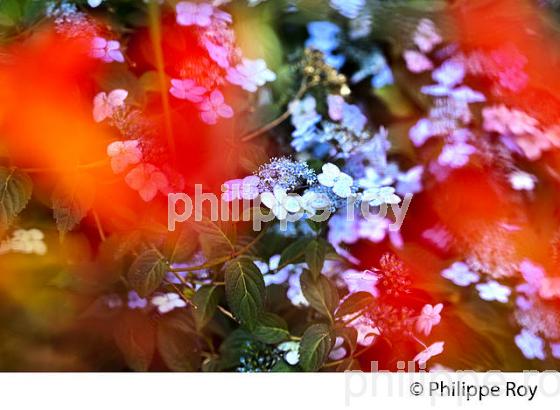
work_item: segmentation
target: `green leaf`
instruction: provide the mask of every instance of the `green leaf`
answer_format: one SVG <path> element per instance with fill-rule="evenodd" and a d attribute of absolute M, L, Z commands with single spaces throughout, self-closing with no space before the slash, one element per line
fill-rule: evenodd
<path fill-rule="evenodd" d="M 340 319 L 344 318 L 346 316 L 357 314 L 358 312 L 367 308 L 375 303 L 375 299 L 372 294 L 364 291 L 360 291 L 352 294 L 345 298 L 336 311 L 336 317 Z"/>
<path fill-rule="evenodd" d="M 193 313 L 198 330 L 199 329 L 203 328 L 211 319 L 216 312 L 220 297 L 221 289 L 220 287 L 207 285 L 200 288 L 193 297 L 192 301 L 196 308 Z"/>
<path fill-rule="evenodd" d="M 195 224 L 194 228 L 199 234 L 199 241 L 201 245 L 202 251 L 207 260 L 211 260 L 229 255 L 235 252 L 234 244 L 226 232 L 223 225 L 205 218 L 204 220 Z"/>
<path fill-rule="evenodd" d="M 310 240 L 306 238 L 301 238 L 292 243 L 288 246 L 285 249 L 281 254 L 281 257 L 279 262 L 279 266 L 285 266 L 291 264 L 303 262 L 305 258 L 305 254 L 306 248 Z"/>
<path fill-rule="evenodd" d="M 138 256 L 131 266 L 128 273 L 128 279 L 133 289 L 136 290 L 141 297 L 146 297 L 158 288 L 165 276 L 166 270 L 166 265 L 162 259 L 160 254 L 155 250 L 150 249 L 145 251 Z"/>
<path fill-rule="evenodd" d="M 52 205 L 57 227 L 62 236 L 76 227 L 86 215 L 92 206 L 94 198 L 94 189 L 83 189 L 86 183 L 88 187 L 92 186 L 91 181 L 84 181 L 84 177 L 76 177 L 71 180 L 64 181 L 58 184 L 52 195 Z"/>
<path fill-rule="evenodd" d="M 245 329 L 238 328 L 229 334 L 220 347 L 220 359 L 224 369 L 229 369 L 239 365 L 241 356 L 250 342 L 254 340 L 251 334 L 249 334 Z"/>
<path fill-rule="evenodd" d="M 172 263 L 185 262 L 189 260 L 197 248 L 197 237 L 196 233 L 186 225 L 184 225 L 181 230 L 177 232 L 177 234 L 172 236 L 165 246 L 165 254 Z"/>
<path fill-rule="evenodd" d="M 305 371 L 316 371 L 320 369 L 327 359 L 331 349 L 332 349 L 334 339 L 330 327 L 324 324 L 315 324 L 306 329 L 301 339 L 299 352 L 300 356 L 300 364 Z"/>
<path fill-rule="evenodd" d="M 228 303 L 234 314 L 243 324 L 253 329 L 263 308 L 265 296 L 265 284 L 261 273 L 252 260 L 246 257 L 240 257 L 228 262 L 225 266 L 225 278 L 226 296 Z"/>
<path fill-rule="evenodd" d="M 199 370 L 201 363 L 201 351 L 193 320 L 186 312 L 182 311 L 181 312 L 169 314 L 164 317 L 159 324 L 157 332 L 157 342 L 158 350 L 164 362 L 171 371 L 192 372 Z"/>
<path fill-rule="evenodd" d="M 260 316 L 257 324 L 253 332 L 255 338 L 265 343 L 271 344 L 275 344 L 289 339 L 290 335 L 286 321 L 281 316 L 266 312 Z"/>
<path fill-rule="evenodd" d="M 321 273 L 324 264 L 327 248 L 327 243 L 324 239 L 320 238 L 312 241 L 307 245 L 305 253 L 305 259 L 308 266 L 309 270 L 314 278 L 318 278 Z"/>
<path fill-rule="evenodd" d="M 334 286 L 326 277 L 320 275 L 318 279 L 314 279 L 309 270 L 305 270 L 301 276 L 300 281 L 303 294 L 311 306 L 313 308 L 321 314 L 333 321 L 333 313 L 338 304 L 339 300 L 337 289 Z"/>
<path fill-rule="evenodd" d="M 16 169 L 11 169 L 0 166 L 0 229 L 6 228 L 12 223 L 14 219 L 26 206 L 31 197 L 32 189 L 32 182 L 30 177 L 26 174 Z"/>
<path fill-rule="evenodd" d="M 273 372 L 278 373 L 278 372 L 282 373 L 295 372 L 302 371 L 300 370 L 302 369 L 297 366 L 293 366 L 287 363 L 285 360 L 281 359 L 272 367 L 270 371 Z"/>
<path fill-rule="evenodd" d="M 148 316 L 132 311 L 126 311 L 116 327 L 114 332 L 115 342 L 123 354 L 127 365 L 133 370 L 142 372 L 147 371 L 152 361 L 155 350 L 155 328 Z"/>

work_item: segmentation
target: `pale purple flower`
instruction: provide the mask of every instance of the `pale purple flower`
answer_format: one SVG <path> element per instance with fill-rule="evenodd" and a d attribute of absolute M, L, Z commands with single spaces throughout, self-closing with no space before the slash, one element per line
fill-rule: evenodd
<path fill-rule="evenodd" d="M 260 87 L 269 82 L 275 81 L 276 77 L 275 73 L 268 69 L 266 63 L 263 59 L 251 60 L 244 58 L 241 64 L 239 64 L 234 68 L 230 68 L 228 69 L 226 78 L 230 83 L 241 86 L 245 91 L 254 92 Z"/>
<path fill-rule="evenodd" d="M 423 53 L 427 53 L 431 52 L 436 45 L 440 44 L 443 40 L 437 31 L 433 21 L 424 18 L 420 21 L 413 38 L 414 42 L 417 46 Z"/>
<path fill-rule="evenodd" d="M 343 110 L 345 102 L 343 97 L 339 95 L 329 95 L 327 98 L 328 109 L 329 117 L 334 121 L 338 121 L 342 120 L 343 116 Z"/>
<path fill-rule="evenodd" d="M 128 95 L 128 91 L 121 89 L 115 89 L 108 94 L 104 92 L 100 92 L 94 97 L 94 101 L 93 116 L 95 122 L 101 122 L 107 118 L 111 117 L 115 110 L 125 105 L 125 100 Z"/>
<path fill-rule="evenodd" d="M 489 282 L 481 284 L 477 284 L 476 287 L 479 293 L 480 298 L 487 301 L 497 301 L 503 303 L 507 303 L 512 290 L 508 287 L 500 284 L 497 281 L 491 280 Z"/>
<path fill-rule="evenodd" d="M 446 144 L 443 148 L 438 158 L 438 163 L 443 166 L 448 166 L 452 168 L 459 168 L 467 164 L 469 160 L 470 155 L 476 152 L 476 148 L 469 144 L 461 142 L 457 143 L 451 144 Z"/>
<path fill-rule="evenodd" d="M 542 339 L 526 329 L 522 329 L 521 333 L 515 336 L 515 342 L 524 355 L 528 359 L 536 359 L 545 360 L 544 343 Z"/>
<path fill-rule="evenodd" d="M 92 50 L 91 52 L 93 57 L 100 59 L 105 62 L 109 63 L 114 61 L 122 63 L 125 61 L 122 53 L 120 49 L 120 43 L 115 40 L 107 40 L 103 38 L 99 37 L 95 37 L 92 42 Z"/>
<path fill-rule="evenodd" d="M 179 25 L 186 26 L 196 25 L 202 27 L 208 27 L 211 23 L 211 18 L 214 12 L 214 8 L 211 4 L 205 3 L 179 2 L 176 6 L 176 14 L 177 12 L 176 20 Z"/>
<path fill-rule="evenodd" d="M 309 304 L 305 297 L 301 288 L 301 284 L 300 279 L 303 272 L 303 267 L 298 266 L 296 270 L 291 274 L 288 280 L 288 284 L 289 286 L 286 295 L 290 301 L 294 306 L 308 306 Z"/>
<path fill-rule="evenodd" d="M 397 175 L 397 179 L 396 192 L 401 195 L 412 194 L 419 193 L 422 189 L 422 179 L 424 168 L 422 165 L 418 165 L 409 169 L 409 170 L 405 172 L 401 172 Z"/>
<path fill-rule="evenodd" d="M 421 53 L 417 51 L 411 50 L 406 50 L 403 54 L 407 68 L 414 73 L 418 73 L 430 70 L 434 68 L 433 64 L 428 57 Z"/>
<path fill-rule="evenodd" d="M 353 178 L 347 174 L 341 172 L 337 165 L 330 163 L 322 165 L 322 173 L 317 176 L 319 183 L 326 187 L 330 187 L 336 195 L 342 198 L 348 198 L 352 193 Z"/>
<path fill-rule="evenodd" d="M 140 297 L 136 291 L 129 291 L 128 294 L 128 307 L 131 309 L 142 309 L 146 307 L 148 303 L 147 299 L 143 298 Z"/>
<path fill-rule="evenodd" d="M 360 238 L 368 240 L 375 243 L 378 243 L 384 240 L 389 229 L 390 224 L 389 220 L 378 215 L 368 215 L 368 217 L 360 220 L 359 225 L 358 234 Z"/>
<path fill-rule="evenodd" d="M 216 44 L 214 42 L 204 39 L 204 45 L 208 52 L 209 57 L 221 67 L 227 69 L 230 65 L 230 53 L 229 49 L 225 46 Z"/>
<path fill-rule="evenodd" d="M 227 118 L 231 118 L 234 114 L 233 110 L 230 106 L 226 104 L 223 94 L 219 90 L 214 90 L 200 105 L 201 113 L 200 115 L 202 120 L 206 123 L 212 125 L 217 123 L 219 117 Z"/>
<path fill-rule="evenodd" d="M 440 274 L 445 278 L 453 282 L 455 285 L 464 287 L 479 281 L 480 277 L 478 274 L 470 270 L 469 266 L 463 262 L 454 262 L 451 266 L 445 269 Z"/>
<path fill-rule="evenodd" d="M 297 268 L 293 269 L 295 265 L 290 265 L 278 270 L 281 255 L 277 254 L 272 256 L 269 260 L 268 263 L 256 260 L 254 262 L 257 266 L 263 275 L 265 286 L 269 286 L 273 284 L 284 284 L 288 279 L 291 273 L 295 272 Z"/>
<path fill-rule="evenodd" d="M 207 92 L 206 88 L 197 85 L 194 80 L 188 79 L 171 79 L 172 86 L 170 89 L 170 93 L 175 97 L 179 99 L 184 99 L 188 100 L 192 102 L 199 103 L 203 101 L 203 97 Z"/>
<path fill-rule="evenodd" d="M 177 308 L 182 308 L 187 306 L 186 302 L 181 298 L 179 294 L 175 293 L 168 293 L 159 295 L 152 298 L 151 301 L 152 305 L 156 306 L 160 314 L 164 314 L 169 312 Z"/>
<path fill-rule="evenodd" d="M 426 118 L 422 118 L 412 127 L 409 132 L 409 136 L 411 140 L 415 147 L 419 147 L 423 145 L 428 139 L 438 134 L 438 131 L 431 120 Z"/>
<path fill-rule="evenodd" d="M 231 202 L 235 200 L 252 200 L 259 196 L 259 191 L 258 186 L 261 180 L 256 176 L 248 176 L 244 178 L 226 181 L 223 185 L 224 185 L 225 191 L 221 197 L 227 202 Z"/>
<path fill-rule="evenodd" d="M 444 349 L 444 341 L 439 341 L 441 342 L 436 342 L 431 345 L 421 352 L 415 356 L 414 361 L 421 365 L 425 365 L 429 359 L 433 357 L 442 353 Z"/>
<path fill-rule="evenodd" d="M 424 306 L 419 317 L 417 319 L 416 324 L 416 328 L 418 332 L 423 333 L 427 336 L 431 333 L 432 327 L 440 323 L 441 319 L 440 314 L 443 308 L 443 304 L 440 303 L 434 306 L 427 304 Z"/>
<path fill-rule="evenodd" d="M 560 343 L 551 343 L 550 345 L 552 356 L 557 359 L 560 359 Z"/>
<path fill-rule="evenodd" d="M 142 158 L 142 154 L 138 140 L 128 140 L 126 141 L 116 141 L 109 144 L 107 148 L 107 153 L 111 160 L 111 165 L 113 172 L 117 174 L 122 172 L 130 165 L 138 164 Z"/>
<path fill-rule="evenodd" d="M 344 346 L 344 338 L 340 337 L 336 337 L 335 343 L 328 356 L 330 360 L 339 360 L 344 358 L 347 354 L 347 352 Z"/>

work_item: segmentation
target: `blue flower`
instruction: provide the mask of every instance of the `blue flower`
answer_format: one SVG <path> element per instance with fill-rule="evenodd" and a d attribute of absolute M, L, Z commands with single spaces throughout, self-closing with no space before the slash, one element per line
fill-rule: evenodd
<path fill-rule="evenodd" d="M 360 134 L 364 129 L 367 122 L 367 118 L 363 115 L 360 109 L 357 105 L 348 104 L 344 104 L 343 108 L 342 125 L 347 128 L 351 131 L 356 134 Z"/>

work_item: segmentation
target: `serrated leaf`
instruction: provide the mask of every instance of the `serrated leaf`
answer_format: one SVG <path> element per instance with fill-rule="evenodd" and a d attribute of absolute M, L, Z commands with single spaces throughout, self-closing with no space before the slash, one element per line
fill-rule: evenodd
<path fill-rule="evenodd" d="M 315 324 L 306 329 L 302 337 L 299 350 L 300 358 L 300 364 L 305 371 L 316 371 L 320 369 L 327 359 L 332 348 L 334 339 L 330 327 L 324 324 Z"/>
<path fill-rule="evenodd" d="M 128 366 L 133 370 L 142 372 L 148 370 L 155 351 L 155 328 L 148 316 L 132 311 L 126 311 L 123 315 L 115 329 L 114 333 L 115 341 L 122 353 Z"/>
<path fill-rule="evenodd" d="M 279 262 L 279 266 L 285 266 L 291 264 L 303 262 L 305 258 L 305 253 L 309 240 L 305 238 L 301 238 L 287 246 L 281 254 L 281 257 Z"/>
<path fill-rule="evenodd" d="M 16 169 L 11 169 L 0 166 L 0 229 L 6 228 L 12 223 L 14 219 L 26 206 L 31 197 L 32 189 L 32 182 L 30 177 L 26 174 Z"/>
<path fill-rule="evenodd" d="M 193 313 L 198 329 L 203 328 L 211 319 L 215 313 L 219 302 L 221 289 L 217 286 L 209 286 L 203 286 L 197 291 L 192 299 L 192 301 L 196 308 Z"/>
<path fill-rule="evenodd" d="M 158 326 L 157 333 L 157 344 L 158 350 L 164 362 L 171 371 L 192 372 L 199 370 L 201 363 L 201 351 L 193 320 L 186 312 L 179 312 L 166 315 L 161 321 Z"/>
<path fill-rule="evenodd" d="M 300 281 L 302 291 L 304 296 L 311 306 L 313 308 L 321 314 L 333 321 L 333 313 L 338 304 L 339 300 L 337 291 L 333 284 L 325 277 L 321 275 L 315 280 L 308 270 L 305 270 L 301 276 Z"/>
<path fill-rule="evenodd" d="M 84 177 L 76 177 L 71 180 L 64 181 L 55 188 L 52 195 L 52 204 L 54 216 L 58 230 L 63 235 L 76 227 L 86 215 L 92 206 L 94 198 L 94 189 L 84 189 Z M 89 188 L 93 186 L 89 180 L 85 182 Z"/>
<path fill-rule="evenodd" d="M 229 255 L 235 252 L 235 247 L 233 242 L 230 238 L 221 224 L 206 219 L 195 224 L 194 228 L 199 234 L 199 240 L 203 253 L 207 260 L 211 260 Z"/>
<path fill-rule="evenodd" d="M 309 270 L 314 278 L 318 278 L 321 273 L 324 263 L 327 250 L 327 242 L 323 239 L 319 238 L 312 241 L 307 245 L 305 253 L 305 259 L 308 266 Z"/>
<path fill-rule="evenodd" d="M 343 318 L 346 316 L 355 314 L 362 310 L 367 308 L 375 303 L 375 299 L 372 294 L 364 291 L 360 291 L 352 294 L 345 298 L 338 308 L 336 310 L 336 318 Z"/>
<path fill-rule="evenodd" d="M 133 263 L 130 268 L 127 276 L 130 284 L 135 291 L 142 297 L 146 297 L 156 290 L 163 280 L 166 272 L 166 265 L 162 259 L 160 254 L 155 250 L 150 249 L 145 251 L 138 256 Z"/>
<path fill-rule="evenodd" d="M 228 303 L 234 314 L 243 324 L 253 329 L 263 308 L 265 297 L 265 284 L 261 272 L 253 262 L 248 257 L 239 257 L 227 263 L 225 267 L 225 278 L 226 296 Z"/>
<path fill-rule="evenodd" d="M 275 344 L 289 339 L 290 334 L 288 330 L 288 326 L 285 320 L 281 316 L 266 312 L 260 316 L 257 324 L 253 332 L 255 338 L 265 343 L 271 344 Z"/>

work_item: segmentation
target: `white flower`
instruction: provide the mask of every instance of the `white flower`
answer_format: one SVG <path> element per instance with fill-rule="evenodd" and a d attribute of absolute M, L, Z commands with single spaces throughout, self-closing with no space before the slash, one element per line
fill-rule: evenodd
<path fill-rule="evenodd" d="M 493 280 L 483 284 L 477 284 L 476 287 L 479 293 L 480 298 L 487 301 L 498 301 L 502 303 L 507 303 L 509 296 L 511 293 L 511 289 L 506 286 L 502 285 L 495 281 Z"/>
<path fill-rule="evenodd" d="M 299 198 L 301 208 L 305 210 L 309 215 L 315 215 L 318 210 L 325 210 L 329 208 L 331 204 L 329 197 L 324 194 L 308 190 Z"/>
<path fill-rule="evenodd" d="M 342 15 L 350 19 L 356 19 L 360 14 L 366 5 L 366 0 L 330 0 L 330 4 L 332 8 L 336 10 Z"/>
<path fill-rule="evenodd" d="M 156 296 L 151 299 L 151 303 L 158 308 L 159 313 L 164 314 L 169 312 L 177 308 L 182 308 L 187 306 L 186 302 L 176 293 L 167 293 L 165 294 Z"/>
<path fill-rule="evenodd" d="M 91 53 L 94 58 L 98 58 L 107 63 L 110 63 L 114 61 L 122 63 L 125 61 L 122 53 L 120 49 L 120 43 L 115 40 L 107 40 L 101 37 L 95 37 L 92 42 L 92 49 Z"/>
<path fill-rule="evenodd" d="M 163 194 L 167 194 L 168 188 L 168 181 L 166 177 L 158 168 L 151 164 L 140 164 L 130 171 L 125 178 L 126 183 L 133 189 L 138 191 L 142 199 L 147 202 L 152 201 L 160 190 Z"/>
<path fill-rule="evenodd" d="M 434 306 L 427 304 L 422 308 L 421 314 L 418 318 L 416 324 L 416 328 L 418 332 L 423 333 L 427 336 L 429 335 L 431 331 L 433 326 L 439 324 L 441 320 L 440 312 L 441 312 L 443 308 L 443 304 L 440 303 Z"/>
<path fill-rule="evenodd" d="M 418 362 L 419 365 L 425 365 L 429 359 L 433 357 L 442 353 L 444 349 L 444 341 L 439 341 L 441 342 L 436 342 L 431 345 L 424 350 L 415 356 L 414 361 Z"/>
<path fill-rule="evenodd" d="M 88 0 L 88 3 L 90 7 L 95 8 L 99 6 L 103 1 L 104 0 Z"/>
<path fill-rule="evenodd" d="M 194 80 L 188 79 L 171 79 L 172 86 L 170 89 L 170 93 L 175 97 L 179 99 L 184 99 L 188 100 L 192 102 L 199 103 L 203 101 L 203 97 L 207 92 L 206 88 L 197 85 Z"/>
<path fill-rule="evenodd" d="M 128 140 L 126 141 L 115 141 L 108 145 L 107 150 L 108 157 L 111 157 L 111 166 L 113 171 L 117 174 L 122 172 L 130 165 L 138 164 L 142 158 L 142 153 L 140 149 L 138 140 Z"/>
<path fill-rule="evenodd" d="M 235 200 L 252 200 L 258 197 L 259 193 L 258 187 L 260 180 L 257 176 L 248 176 L 244 178 L 226 181 L 223 185 L 223 187 L 225 190 L 222 197 L 226 202 L 231 202 Z"/>
<path fill-rule="evenodd" d="M 234 68 L 228 68 L 226 79 L 231 83 L 240 86 L 247 91 L 252 92 L 257 91 L 258 87 L 263 86 L 265 83 L 275 81 L 276 77 L 275 73 L 268 69 L 266 63 L 263 59 L 252 60 L 244 58 L 241 64 L 239 64 Z"/>
<path fill-rule="evenodd" d="M 297 365 L 299 362 L 299 351 L 300 343 L 295 341 L 288 341 L 280 344 L 276 347 L 281 351 L 284 352 L 284 358 L 287 363 L 291 365 Z"/>
<path fill-rule="evenodd" d="M 2 244 L 0 251 L 10 251 L 28 254 L 46 255 L 47 247 L 44 241 L 44 236 L 43 232 L 37 229 L 31 229 L 27 230 L 23 229 L 19 229 L 14 231 L 11 238 L 7 242 Z"/>
<path fill-rule="evenodd" d="M 467 264 L 463 262 L 454 262 L 451 266 L 445 269 L 440 274 L 445 278 L 453 282 L 455 285 L 464 287 L 479 281 L 480 277 L 477 273 L 471 271 Z"/>
<path fill-rule="evenodd" d="M 320 184 L 327 187 L 331 187 L 334 193 L 341 198 L 345 198 L 349 197 L 352 193 L 353 178 L 350 176 L 340 171 L 340 169 L 335 165 L 331 163 L 327 163 L 322 166 L 322 173 L 318 175 L 318 180 Z"/>
<path fill-rule="evenodd" d="M 275 186 L 272 192 L 265 192 L 261 194 L 261 202 L 267 207 L 272 210 L 273 214 L 280 220 L 285 220 L 289 213 L 298 213 L 301 209 L 300 201 L 296 195 L 288 195 L 286 189 L 284 189 L 279 186 Z"/>
<path fill-rule="evenodd" d="M 94 99 L 93 117 L 96 122 L 100 122 L 112 116 L 114 111 L 118 108 L 124 106 L 125 102 L 124 102 L 128 95 L 128 91 L 121 89 L 117 89 L 112 91 L 108 94 L 104 92 L 101 92 L 96 95 Z"/>
<path fill-rule="evenodd" d="M 528 359 L 533 359 L 537 358 L 541 360 L 545 360 L 544 343 L 542 339 L 526 329 L 522 329 L 521 333 L 515 336 L 515 343 L 523 353 L 524 356 Z"/>
<path fill-rule="evenodd" d="M 367 202 L 374 206 L 378 206 L 382 204 L 398 204 L 401 200 L 399 196 L 395 194 L 395 189 L 392 187 L 375 187 L 364 190 L 362 197 L 362 201 Z"/>
<path fill-rule="evenodd" d="M 177 12 L 176 20 L 179 25 L 185 26 L 196 25 L 202 27 L 208 27 L 211 23 L 211 18 L 214 12 L 212 5 L 205 3 L 198 4 L 190 2 L 179 2 L 176 6 L 176 14 Z"/>
<path fill-rule="evenodd" d="M 508 179 L 513 189 L 520 191 L 522 190 L 531 191 L 535 188 L 536 181 L 537 181 L 536 177 L 528 173 L 521 171 L 515 171 L 508 176 Z"/>
<path fill-rule="evenodd" d="M 373 272 L 369 270 L 359 271 L 352 269 L 348 269 L 342 273 L 340 277 L 347 287 L 350 294 L 362 291 L 363 292 L 367 292 L 373 295 L 373 296 L 377 296 L 378 292 L 376 288 L 376 285 L 378 281 L 378 276 Z"/>

